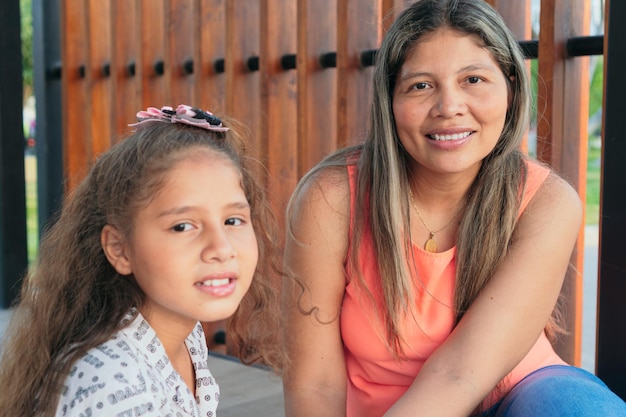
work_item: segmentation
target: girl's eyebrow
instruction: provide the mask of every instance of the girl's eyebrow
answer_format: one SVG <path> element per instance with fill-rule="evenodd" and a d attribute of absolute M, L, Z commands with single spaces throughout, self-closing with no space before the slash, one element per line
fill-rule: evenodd
<path fill-rule="evenodd" d="M 174 207 L 165 210 L 159 213 L 156 217 L 164 217 L 174 215 L 179 215 L 187 213 L 197 209 L 197 206 L 177 206 L 179 207 Z M 250 204 L 246 201 L 236 201 L 226 205 L 225 208 L 230 209 L 250 209 Z"/>
<path fill-rule="evenodd" d="M 164 217 L 172 215 L 178 215 L 186 213 L 193 210 L 195 208 L 192 206 L 181 206 L 177 207 L 174 207 L 163 211 L 158 214 L 157 217 Z"/>

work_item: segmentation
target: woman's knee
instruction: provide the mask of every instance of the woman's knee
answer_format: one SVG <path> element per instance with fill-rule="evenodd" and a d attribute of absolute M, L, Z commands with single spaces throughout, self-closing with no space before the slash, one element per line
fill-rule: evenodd
<path fill-rule="evenodd" d="M 589 416 L 622 417 L 626 416 L 626 403 L 610 390 L 602 381 L 592 374 L 582 369 L 568 366 L 549 366 L 536 371 L 520 381 L 502 401 L 495 415 L 497 417 L 514 417 L 531 416 L 538 417 L 561 416 Z"/>

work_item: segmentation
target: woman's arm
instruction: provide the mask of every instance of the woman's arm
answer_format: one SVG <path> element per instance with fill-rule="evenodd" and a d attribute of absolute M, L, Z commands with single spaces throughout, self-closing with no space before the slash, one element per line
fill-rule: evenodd
<path fill-rule="evenodd" d="M 582 213 L 581 202 L 575 191 L 563 180 L 552 174 L 537 192 L 517 224 L 508 253 L 501 265 L 446 341 L 430 357 L 405 395 L 386 413 L 385 417 L 412 416 L 468 416 L 502 378 L 508 374 L 527 354 L 543 331 L 557 301 L 581 223 Z"/>
<path fill-rule="evenodd" d="M 345 416 L 346 404 L 346 376 L 339 316 L 345 289 L 344 261 L 348 245 L 349 219 L 349 187 L 346 169 L 328 169 L 314 178 L 309 180 L 293 198 L 285 249 L 285 267 L 287 275 L 283 280 L 282 305 L 285 323 L 285 344 L 288 356 L 288 362 L 283 377 L 286 417 L 321 416 Z M 302 313 L 313 310 L 312 314 Z M 297 279 L 305 288 L 297 284 Z"/>

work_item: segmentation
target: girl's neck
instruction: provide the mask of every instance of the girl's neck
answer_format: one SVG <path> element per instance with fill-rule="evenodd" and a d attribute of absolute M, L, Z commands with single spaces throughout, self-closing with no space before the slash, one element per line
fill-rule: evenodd
<path fill-rule="evenodd" d="M 181 317 L 162 317 L 157 310 L 145 306 L 139 309 L 144 318 L 154 330 L 163 346 L 168 357 L 174 368 L 181 376 L 191 391 L 195 396 L 195 372 L 193 368 L 193 363 L 186 345 L 185 341 L 193 330 L 197 322 Z"/>

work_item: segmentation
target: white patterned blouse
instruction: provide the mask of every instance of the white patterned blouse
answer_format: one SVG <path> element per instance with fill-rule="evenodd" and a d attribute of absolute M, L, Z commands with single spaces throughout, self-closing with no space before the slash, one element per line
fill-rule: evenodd
<path fill-rule="evenodd" d="M 219 387 L 208 369 L 208 350 L 202 326 L 198 323 L 185 342 L 193 363 L 196 379 L 196 395 L 194 396 L 170 362 L 162 345 L 155 332 L 139 312 L 133 310 L 123 319 L 126 326 L 106 342 L 88 351 L 86 355 L 76 362 L 65 382 L 56 413 L 56 417 L 87 417 L 91 416 L 130 417 L 140 416 L 145 417 L 176 417 L 180 416 L 215 417 L 219 398 Z"/>

